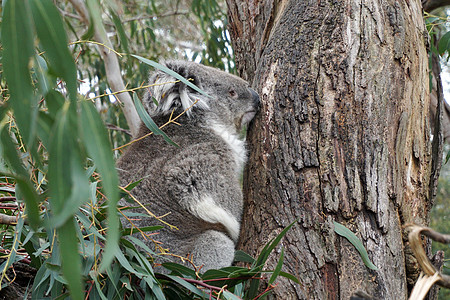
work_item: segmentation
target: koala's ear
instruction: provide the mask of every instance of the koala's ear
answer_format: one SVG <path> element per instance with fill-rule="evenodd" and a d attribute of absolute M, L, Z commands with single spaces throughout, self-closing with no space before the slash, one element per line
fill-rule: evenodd
<path fill-rule="evenodd" d="M 150 79 L 149 85 L 152 85 L 149 90 L 146 103 L 151 114 L 156 115 L 161 114 L 165 115 L 171 113 L 174 109 L 180 111 L 180 110 L 185 111 L 188 116 L 192 116 L 195 110 L 209 110 L 206 97 L 200 94 L 182 82 L 169 75 L 161 71 L 157 71 Z M 185 62 L 169 62 L 164 64 L 170 69 L 179 74 L 200 88 L 202 88 L 201 82 L 195 72 L 195 68 L 189 65 Z M 157 105 L 152 101 L 153 96 L 159 104 Z"/>

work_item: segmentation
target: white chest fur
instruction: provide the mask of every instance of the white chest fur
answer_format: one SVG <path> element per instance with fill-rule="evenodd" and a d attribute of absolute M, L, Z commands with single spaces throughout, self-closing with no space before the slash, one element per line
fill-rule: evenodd
<path fill-rule="evenodd" d="M 211 126 L 212 131 L 219 136 L 225 141 L 232 151 L 234 159 L 236 163 L 236 170 L 238 173 L 242 172 L 245 163 L 247 159 L 247 153 L 245 147 L 245 141 L 239 139 L 238 134 L 228 127 L 219 123 L 214 122 Z"/>

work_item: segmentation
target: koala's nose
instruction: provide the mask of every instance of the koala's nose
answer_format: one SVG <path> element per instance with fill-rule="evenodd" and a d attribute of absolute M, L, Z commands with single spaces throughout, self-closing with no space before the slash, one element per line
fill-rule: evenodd
<path fill-rule="evenodd" d="M 256 91 L 251 88 L 249 88 L 250 91 L 253 98 L 254 103 L 258 108 L 260 104 L 260 98 Z"/>

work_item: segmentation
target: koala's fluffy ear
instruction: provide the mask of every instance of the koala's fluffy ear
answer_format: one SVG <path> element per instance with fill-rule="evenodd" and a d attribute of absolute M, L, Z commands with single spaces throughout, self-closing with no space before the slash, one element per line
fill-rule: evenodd
<path fill-rule="evenodd" d="M 192 116 L 195 110 L 208 110 L 207 98 L 173 77 L 161 71 L 158 71 L 150 77 L 149 85 L 153 85 L 149 90 L 146 101 L 147 108 L 152 115 L 163 115 L 170 114 L 174 109 L 185 111 L 188 116 Z M 179 62 L 175 61 L 173 62 L 166 62 L 165 65 L 170 69 L 174 71 L 193 83 L 201 89 L 202 87 L 200 80 L 194 73 L 193 67 L 190 68 L 189 63 L 181 61 Z M 151 98 L 154 97 L 158 103 L 157 106 Z"/>

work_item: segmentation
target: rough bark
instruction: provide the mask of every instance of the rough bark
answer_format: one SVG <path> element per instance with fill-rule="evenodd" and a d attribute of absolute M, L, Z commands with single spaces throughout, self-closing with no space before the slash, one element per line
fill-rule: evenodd
<path fill-rule="evenodd" d="M 417 0 L 332 1 L 320 0 L 291 1 L 287 0 L 244 1 L 227 0 L 231 34 L 239 75 L 253 83 L 262 98 L 262 108 L 248 137 L 251 150 L 244 182 L 246 205 L 239 248 L 255 255 L 265 243 L 296 218 L 300 220 L 284 239 L 285 255 L 284 270 L 300 278 L 301 286 L 286 280 L 279 283 L 274 295 L 279 299 L 348 299 L 357 293 L 370 295 L 376 299 L 406 299 L 408 291 L 407 279 L 413 277 L 417 267 L 403 249 L 402 225 L 413 222 L 426 225 L 436 178 L 431 172 L 439 172 L 439 163 L 432 167 L 431 127 L 429 120 L 429 93 L 425 27 L 423 23 L 421 2 Z M 338 221 L 353 231 L 361 239 L 378 271 L 369 270 L 363 263 L 355 248 L 345 239 L 334 234 L 333 220 Z M 268 263 L 269 269 L 274 267 L 277 257 Z"/>

